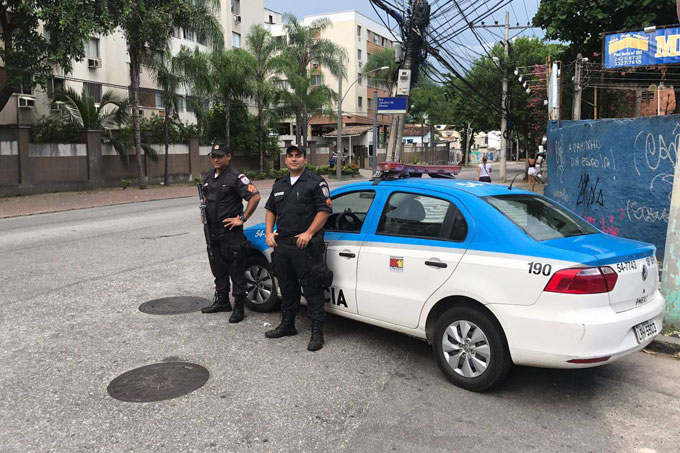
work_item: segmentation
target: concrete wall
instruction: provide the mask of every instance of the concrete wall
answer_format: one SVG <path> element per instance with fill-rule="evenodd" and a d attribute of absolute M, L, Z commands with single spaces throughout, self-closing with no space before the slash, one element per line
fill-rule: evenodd
<path fill-rule="evenodd" d="M 548 175 L 549 183 L 545 190 L 546 195 L 567 207 L 606 233 L 653 243 L 657 248 L 657 257 L 663 258 L 669 215 L 670 199 L 678 147 L 680 143 L 680 115 L 617 120 L 575 121 L 562 121 L 561 128 L 556 121 L 548 125 Z"/>

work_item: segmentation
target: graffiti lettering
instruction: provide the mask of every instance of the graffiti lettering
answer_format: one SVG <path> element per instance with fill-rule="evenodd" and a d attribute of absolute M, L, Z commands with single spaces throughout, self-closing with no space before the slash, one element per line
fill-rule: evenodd
<path fill-rule="evenodd" d="M 669 218 L 669 211 L 667 207 L 660 211 L 640 204 L 636 201 L 628 200 L 626 204 L 626 210 L 627 216 L 630 221 L 642 221 L 649 223 L 663 222 L 667 223 Z"/>
<path fill-rule="evenodd" d="M 569 197 L 566 189 L 562 188 L 564 189 L 559 189 L 554 191 L 553 195 L 553 199 L 558 200 L 565 202 L 565 203 L 569 201 Z"/>
<path fill-rule="evenodd" d="M 602 187 L 599 187 L 600 180 L 599 176 L 592 184 L 589 174 L 585 174 L 581 176 L 579 183 L 579 195 L 576 204 L 577 205 L 585 204 L 585 206 L 590 206 L 596 204 L 604 207 L 603 192 Z"/>
<path fill-rule="evenodd" d="M 666 169 L 672 170 L 674 168 L 677 150 L 680 148 L 680 133 L 676 134 L 671 142 L 667 142 L 662 134 L 658 134 L 658 141 L 652 133 L 645 134 L 641 131 L 636 137 L 635 141 L 636 151 L 634 154 L 634 166 L 639 177 L 641 174 L 640 169 L 645 167 L 649 170 L 654 171 L 658 170 L 663 162 Z M 664 182 L 669 182 L 666 177 L 669 173 L 654 176 L 650 184 L 650 189 L 652 189 L 654 184 L 654 180 L 661 176 Z M 640 156 L 638 145 L 644 135 L 644 155 Z"/>
<path fill-rule="evenodd" d="M 573 153 L 581 153 L 585 151 L 590 151 L 597 150 L 601 149 L 601 142 L 596 139 L 592 140 L 587 140 L 579 142 L 568 144 L 568 152 Z"/>
<path fill-rule="evenodd" d="M 615 219 L 613 215 L 610 215 L 608 221 L 607 220 L 606 216 L 598 220 L 597 218 L 589 216 L 584 217 L 584 220 L 596 227 L 600 228 L 604 233 L 614 236 L 620 236 L 620 229 L 614 226 Z"/>

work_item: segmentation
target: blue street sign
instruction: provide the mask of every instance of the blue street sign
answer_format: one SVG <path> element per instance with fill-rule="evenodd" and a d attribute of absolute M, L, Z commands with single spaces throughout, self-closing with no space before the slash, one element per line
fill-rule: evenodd
<path fill-rule="evenodd" d="M 605 68 L 649 66 L 680 63 L 680 27 L 669 27 L 646 32 L 641 30 L 622 33 L 610 34 L 605 36 L 604 50 Z"/>
<path fill-rule="evenodd" d="M 388 98 L 379 97 L 378 102 L 377 113 L 385 114 L 400 113 L 406 113 L 408 105 L 408 97 L 386 97 Z"/>

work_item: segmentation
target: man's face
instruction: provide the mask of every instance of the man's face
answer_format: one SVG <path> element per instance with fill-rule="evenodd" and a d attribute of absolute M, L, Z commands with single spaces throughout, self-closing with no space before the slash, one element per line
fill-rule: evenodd
<path fill-rule="evenodd" d="M 298 149 L 294 149 L 286 153 L 286 165 L 290 171 L 298 171 L 304 169 L 306 162 L 306 158 Z"/>
<path fill-rule="evenodd" d="M 211 153 L 211 161 L 214 168 L 221 170 L 226 168 L 231 158 L 231 154 L 228 153 L 225 155 Z"/>

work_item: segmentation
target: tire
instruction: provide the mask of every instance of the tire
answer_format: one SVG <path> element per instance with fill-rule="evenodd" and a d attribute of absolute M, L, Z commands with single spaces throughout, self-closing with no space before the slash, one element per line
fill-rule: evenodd
<path fill-rule="evenodd" d="M 246 305 L 251 311 L 266 312 L 274 310 L 279 306 L 279 301 L 277 295 L 277 284 L 273 274 L 272 266 L 264 257 L 258 255 L 249 257 L 246 261 L 245 270 L 247 287 L 246 292 Z"/>
<path fill-rule="evenodd" d="M 512 366 L 512 362 L 507 344 L 502 329 L 496 320 L 480 310 L 470 307 L 455 307 L 443 313 L 437 321 L 435 328 L 433 342 L 433 351 L 438 365 L 447 379 L 457 386 L 475 392 L 487 390 L 497 385 L 506 378 Z"/>

